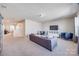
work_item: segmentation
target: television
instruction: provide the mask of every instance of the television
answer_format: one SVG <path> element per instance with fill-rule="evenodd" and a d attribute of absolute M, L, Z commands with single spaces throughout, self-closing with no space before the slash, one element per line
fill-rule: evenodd
<path fill-rule="evenodd" d="M 45 31 L 40 31 L 40 35 L 44 35 L 45 33 Z"/>
<path fill-rule="evenodd" d="M 50 28 L 50 30 L 58 30 L 58 25 L 51 25 Z"/>

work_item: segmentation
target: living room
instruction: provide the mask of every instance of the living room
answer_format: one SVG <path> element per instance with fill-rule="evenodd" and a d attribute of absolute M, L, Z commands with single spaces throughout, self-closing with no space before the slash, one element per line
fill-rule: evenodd
<path fill-rule="evenodd" d="M 38 4 L 39 3 L 31 4 L 32 3 L 26 4 L 20 4 L 14 3 L 16 4 L 1 4 L 1 8 L 5 10 L 3 10 L 2 9 L 1 14 L 4 18 L 3 21 L 5 36 L 9 31 L 9 34 L 11 33 L 12 35 L 7 35 L 4 39 L 2 55 L 26 55 L 24 56 L 29 55 L 39 55 L 37 56 L 41 55 L 41 56 L 45 55 L 50 56 L 50 55 L 54 56 L 53 55 L 57 56 L 62 55 L 78 55 L 77 46 L 78 38 L 77 38 L 79 34 L 78 31 L 79 24 L 78 26 L 79 19 L 78 21 L 79 17 L 79 5 L 75 3 L 66 3 L 68 4 L 64 3 L 65 4 L 59 3 L 61 4 L 57 3 L 53 4 L 54 3 L 48 4 L 49 3 L 43 4 L 44 3 Z M 35 52 L 36 51 L 38 52 Z"/>
<path fill-rule="evenodd" d="M 54 40 L 55 38 L 54 42 L 56 42 L 56 39 L 61 38 L 68 42 L 69 40 L 69 42 L 73 42 L 77 44 L 78 40 L 78 34 L 79 36 L 78 31 L 78 21 L 79 23 L 78 19 L 79 17 L 78 16 L 78 12 L 75 11 L 79 10 L 77 8 L 77 4 L 75 8 L 75 6 L 73 6 L 69 9 L 74 11 L 67 11 L 69 10 L 67 9 L 68 10 L 63 12 L 62 13 L 61 11 L 59 15 L 59 12 L 57 11 L 55 10 L 57 14 L 53 13 L 54 12 L 50 10 L 50 11 L 47 15 L 44 13 L 40 13 L 39 16 L 38 14 L 36 18 L 32 19 L 26 19 L 25 22 L 25 26 L 26 24 L 25 28 L 26 32 L 25 30 L 25 34 L 28 38 L 29 40 L 29 38 L 33 41 L 34 42 L 38 44 L 43 46 L 49 50 L 52 50 L 44 45 L 42 44 L 44 43 L 39 43 L 37 42 L 41 40 L 40 39 L 36 42 L 36 41 L 38 38 L 37 39 L 34 37 L 30 38 L 31 37 L 32 36 L 28 37 L 30 36 L 28 35 L 32 34 L 38 37 L 47 37 L 49 40 L 52 36 Z M 48 20 L 44 19 L 44 17 L 46 17 L 49 13 L 53 15 L 52 18 L 54 18 L 54 20 L 50 18 L 52 17 L 50 16 L 49 15 L 50 19 Z M 68 48 L 72 51 L 78 52 L 74 50 L 75 49 L 70 48 Z M 60 16 L 61 17 L 55 18 L 55 15 L 58 16 L 59 16 L 60 14 Z M 64 45 L 62 42 L 64 41 L 61 41 L 62 44 L 58 43 L 61 45 L 63 44 Z M 54 46 L 53 47 L 57 44 L 56 43 L 52 45 Z M 63 10 L 61 7 L 59 10 Z M 76 48 L 77 45 L 74 44 Z M 63 15 L 62 17 L 61 14 L 61 13 L 63 14 Z M 67 12 L 68 12 L 68 14 L 67 16 Z M 65 8 L 67 7 L 66 5 Z M 58 40 L 57 43 L 59 42 Z M 72 53 L 73 55 L 73 52 L 71 52 Z M 34 38 L 34 40 L 32 39 Z M 67 42 L 66 44 L 68 44 Z M 56 6 L 57 8 L 57 5 Z M 73 10 L 74 9 L 76 10 Z M 43 19 L 40 19 L 41 18 Z"/>

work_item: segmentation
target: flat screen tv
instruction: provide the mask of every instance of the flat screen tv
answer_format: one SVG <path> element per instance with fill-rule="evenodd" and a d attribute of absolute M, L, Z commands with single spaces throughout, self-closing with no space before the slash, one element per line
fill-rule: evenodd
<path fill-rule="evenodd" d="M 58 25 L 51 25 L 50 28 L 50 30 L 58 30 Z"/>

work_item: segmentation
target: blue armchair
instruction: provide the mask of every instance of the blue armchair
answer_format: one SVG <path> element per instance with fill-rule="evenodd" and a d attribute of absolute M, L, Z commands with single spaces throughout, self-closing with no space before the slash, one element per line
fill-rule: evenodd
<path fill-rule="evenodd" d="M 60 34 L 61 39 L 62 38 L 65 38 L 65 34 L 67 33 L 64 32 Z"/>
<path fill-rule="evenodd" d="M 65 36 L 66 41 L 67 40 L 71 40 L 73 37 L 73 33 L 66 33 Z"/>
<path fill-rule="evenodd" d="M 72 40 L 73 38 L 73 33 L 64 32 L 60 34 L 61 38 L 68 40 Z"/>

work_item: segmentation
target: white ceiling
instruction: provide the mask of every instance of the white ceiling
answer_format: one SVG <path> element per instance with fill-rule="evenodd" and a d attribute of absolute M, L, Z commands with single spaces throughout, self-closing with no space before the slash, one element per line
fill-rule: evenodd
<path fill-rule="evenodd" d="M 7 6 L 5 7 L 7 8 L 0 6 L 0 11 L 3 17 L 6 18 L 13 20 L 17 20 L 28 19 L 39 21 L 45 21 L 57 19 L 61 17 L 66 17 L 70 16 L 74 14 L 78 11 L 78 4 L 65 3 L 61 4 L 63 3 L 36 3 L 38 4 L 34 3 L 15 3 L 17 4 L 13 3 L 9 3 L 5 4 L 0 4 L 1 5 Z"/>

